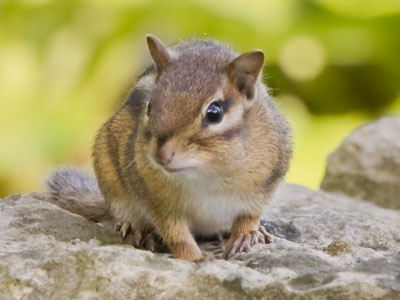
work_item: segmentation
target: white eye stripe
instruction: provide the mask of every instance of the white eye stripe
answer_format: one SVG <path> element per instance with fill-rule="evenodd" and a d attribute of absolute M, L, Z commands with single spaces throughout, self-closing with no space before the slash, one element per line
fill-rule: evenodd
<path fill-rule="evenodd" d="M 231 109 L 225 114 L 223 119 L 220 123 L 215 125 L 215 131 L 214 128 L 210 129 L 216 132 L 223 132 L 237 126 L 237 125 L 241 123 L 243 114 L 243 107 L 240 105 L 232 105 Z"/>

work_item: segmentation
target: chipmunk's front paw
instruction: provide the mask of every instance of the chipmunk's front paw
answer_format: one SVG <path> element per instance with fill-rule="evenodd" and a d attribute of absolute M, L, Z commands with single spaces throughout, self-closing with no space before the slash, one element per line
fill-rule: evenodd
<path fill-rule="evenodd" d="M 229 239 L 225 248 L 222 258 L 227 259 L 231 258 L 237 253 L 245 252 L 249 252 L 250 248 L 254 245 L 258 243 L 262 244 L 271 243 L 273 237 L 267 232 L 263 226 L 259 226 L 258 230 L 252 231 L 244 234 L 232 235 Z"/>
<path fill-rule="evenodd" d="M 156 250 L 157 244 L 157 240 L 155 232 L 153 231 L 144 230 L 136 229 L 134 232 L 133 244 L 136 248 L 143 249 L 153 252 Z"/>
<path fill-rule="evenodd" d="M 134 247 L 147 250 L 153 252 L 156 250 L 156 246 L 157 246 L 155 233 L 153 231 L 149 230 L 136 229 L 132 228 L 132 227 L 131 223 L 127 222 L 117 222 L 114 227 L 116 231 L 120 232 L 122 238 L 125 239 L 128 234 L 132 232 L 133 234 L 133 243 Z"/>
<path fill-rule="evenodd" d="M 130 231 L 132 230 L 130 222 L 117 222 L 114 227 L 115 231 L 119 232 L 122 238 L 125 239 L 125 238 Z"/>

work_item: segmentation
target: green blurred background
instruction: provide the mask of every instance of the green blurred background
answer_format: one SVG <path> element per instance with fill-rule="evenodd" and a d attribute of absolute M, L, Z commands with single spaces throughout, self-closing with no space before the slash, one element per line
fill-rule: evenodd
<path fill-rule="evenodd" d="M 314 188 L 318 187 L 324 171 L 326 157 L 351 130 L 365 122 L 386 114 L 400 114 L 400 0 L 251 0 L 244 1 L 206 0 L 199 1 L 59 0 L 0 0 L 0 197 L 15 192 L 27 192 L 40 189 L 43 180 L 53 166 L 67 163 L 90 168 L 91 148 L 95 132 L 126 97 L 137 75 L 150 61 L 144 38 L 145 33 L 153 33 L 169 44 L 188 38 L 214 38 L 230 43 L 240 52 L 260 47 L 266 53 L 265 80 L 294 129 L 295 154 L 287 180 Z"/>

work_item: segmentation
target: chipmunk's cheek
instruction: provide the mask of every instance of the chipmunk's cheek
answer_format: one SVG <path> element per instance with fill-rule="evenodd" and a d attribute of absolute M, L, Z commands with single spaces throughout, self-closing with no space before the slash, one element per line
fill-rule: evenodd
<path fill-rule="evenodd" d="M 202 164 L 205 167 L 207 167 L 211 165 L 214 157 L 214 154 L 209 152 L 199 152 L 197 155 L 198 159 Z"/>
<path fill-rule="evenodd" d="M 166 169 L 170 171 L 180 171 L 192 169 L 191 170 L 198 168 L 200 166 L 199 163 L 198 159 L 189 152 L 183 152 L 177 151 L 170 163 L 166 166 Z"/>

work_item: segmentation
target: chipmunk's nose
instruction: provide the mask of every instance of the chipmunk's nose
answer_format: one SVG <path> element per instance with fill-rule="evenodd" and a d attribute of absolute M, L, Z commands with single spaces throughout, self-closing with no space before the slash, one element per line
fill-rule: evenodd
<path fill-rule="evenodd" d="M 165 137 L 160 137 L 158 138 L 157 139 L 156 146 L 155 159 L 160 165 L 165 166 L 169 164 L 172 160 L 175 154 L 176 142 L 174 139 L 169 139 Z"/>

